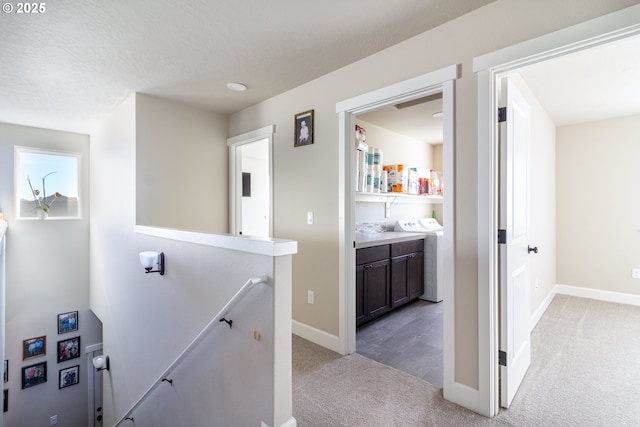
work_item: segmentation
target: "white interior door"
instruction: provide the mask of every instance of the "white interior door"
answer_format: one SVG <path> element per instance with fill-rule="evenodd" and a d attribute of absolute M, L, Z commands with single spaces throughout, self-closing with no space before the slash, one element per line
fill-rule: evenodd
<path fill-rule="evenodd" d="M 530 304 L 529 300 L 530 278 L 528 218 L 529 176 L 530 107 L 506 76 L 502 79 L 501 92 L 501 106 L 506 107 L 506 120 L 500 124 L 500 229 L 505 230 L 504 239 L 499 251 L 500 263 L 500 342 L 501 359 L 500 374 L 500 405 L 506 408 L 510 405 L 525 375 L 531 360 L 531 349 L 529 323 Z"/>

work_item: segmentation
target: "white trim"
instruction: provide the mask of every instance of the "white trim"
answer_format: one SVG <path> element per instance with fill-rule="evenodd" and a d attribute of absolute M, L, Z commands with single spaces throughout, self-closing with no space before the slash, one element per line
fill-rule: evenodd
<path fill-rule="evenodd" d="M 495 84 L 500 75 L 518 68 L 640 34 L 640 4 L 607 15 L 474 58 L 473 69 L 477 73 L 478 91 L 478 267 L 478 305 L 479 333 L 478 340 L 479 362 L 479 407 L 477 412 L 491 417 L 498 413 L 498 371 L 496 367 L 498 346 L 497 331 L 497 258 L 495 254 L 497 243 L 497 189 L 495 185 L 498 167 L 496 152 L 496 92 Z"/>
<path fill-rule="evenodd" d="M 478 407 L 478 390 L 464 384 L 454 381 L 443 389 L 443 396 L 445 399 L 455 403 L 465 408 L 473 410 Z"/>
<path fill-rule="evenodd" d="M 512 69 L 539 62 L 615 41 L 624 39 L 630 36 L 638 34 L 640 26 L 640 4 L 551 33 L 477 57 L 473 59 L 473 71 L 477 72 L 500 66 Z"/>
<path fill-rule="evenodd" d="M 479 138 L 478 143 L 478 240 L 478 307 L 488 307 L 486 312 L 478 312 L 478 383 L 479 387 L 477 412 L 490 418 L 498 413 L 498 384 L 495 380 L 499 373 L 498 364 L 498 288 L 490 285 L 496 280 L 498 253 L 497 247 L 498 211 L 498 188 L 497 175 L 493 174 L 497 167 L 497 147 Z M 493 124 L 492 119 L 497 108 L 496 99 L 490 95 L 494 92 L 493 80 L 488 79 L 488 72 L 484 71 L 478 74 L 478 124 L 479 132 L 489 134 L 493 138 L 497 129 Z M 484 108 L 480 101 L 487 97 L 492 105 L 488 108 Z M 486 209 L 481 208 L 486 202 Z"/>
<path fill-rule="evenodd" d="M 227 146 L 236 145 L 240 145 L 252 142 L 266 138 L 275 133 L 275 125 L 270 125 L 245 133 L 231 137 L 227 139 Z"/>
<path fill-rule="evenodd" d="M 237 178 L 237 161 L 238 163 L 237 147 L 264 139 L 268 139 L 268 147 L 269 157 L 268 161 L 269 181 L 269 236 L 273 235 L 274 212 L 273 189 L 274 174 L 273 159 L 273 142 L 275 131 L 275 125 L 270 125 L 242 134 L 227 139 L 229 162 L 228 160 L 229 172 L 229 231 L 233 234 L 238 234 L 238 218 L 242 214 L 237 208 L 238 200 L 241 200 L 242 185 L 238 185 Z"/>
<path fill-rule="evenodd" d="M 297 426 L 297 422 L 295 418 L 291 417 L 291 418 L 281 425 L 281 427 L 295 427 Z"/>
<path fill-rule="evenodd" d="M 270 256 L 276 256 L 291 255 L 297 253 L 297 242 L 291 240 L 228 235 L 220 235 L 180 230 L 136 225 L 133 232 L 140 234 L 198 244 L 251 253 Z"/>
<path fill-rule="evenodd" d="M 557 284 L 554 289 L 555 293 L 565 295 L 591 299 L 608 302 L 636 306 L 640 306 L 640 295 L 595 289 L 561 284 Z"/>
<path fill-rule="evenodd" d="M 535 328 L 535 327 L 542 317 L 549 306 L 552 302 L 554 298 L 557 293 L 557 284 L 549 293 L 533 314 L 530 317 L 529 325 L 531 333 Z"/>
<path fill-rule="evenodd" d="M 95 344 L 89 345 L 85 347 L 85 352 L 86 354 L 94 352 L 103 350 L 103 343 L 99 343 Z"/>
<path fill-rule="evenodd" d="M 339 321 L 337 345 L 333 347 L 334 339 L 332 335 L 325 334 L 316 338 L 327 342 L 326 347 L 334 349 L 341 354 L 350 354 L 356 351 L 355 290 L 355 194 L 354 173 L 356 161 L 350 141 L 354 139 L 355 115 L 374 110 L 400 102 L 414 99 L 441 92 L 443 96 L 443 143 L 443 166 L 450 179 L 447 186 L 446 201 L 443 208 L 444 237 L 443 241 L 444 314 L 444 341 L 443 374 L 445 394 L 450 401 L 467 405 L 471 408 L 477 408 L 478 391 L 455 383 L 455 257 L 455 237 L 456 233 L 455 214 L 455 89 L 454 80 L 459 77 L 459 65 L 452 65 L 447 67 L 343 101 L 336 104 L 339 122 L 339 213 Z M 303 333 L 309 332 L 306 328 Z"/>
<path fill-rule="evenodd" d="M 336 106 L 336 113 L 346 112 L 359 113 L 376 109 L 388 105 L 425 96 L 424 89 L 430 87 L 437 86 L 446 81 L 458 79 L 459 74 L 457 65 L 453 65 L 407 80 L 372 91 L 337 103 Z"/>
<path fill-rule="evenodd" d="M 292 333 L 307 340 L 341 354 L 341 343 L 339 337 L 300 322 L 292 320 Z"/>

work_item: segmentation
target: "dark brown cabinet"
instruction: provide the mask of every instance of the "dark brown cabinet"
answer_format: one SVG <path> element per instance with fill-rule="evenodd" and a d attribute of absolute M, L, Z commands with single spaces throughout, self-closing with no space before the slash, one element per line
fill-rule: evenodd
<path fill-rule="evenodd" d="M 390 244 L 357 250 L 356 256 L 356 324 L 359 325 L 375 318 L 385 313 L 391 308 L 390 297 Z"/>
<path fill-rule="evenodd" d="M 356 322 L 358 326 L 371 320 L 422 295 L 424 288 L 424 239 L 409 241 L 360 249 L 356 250 Z"/>

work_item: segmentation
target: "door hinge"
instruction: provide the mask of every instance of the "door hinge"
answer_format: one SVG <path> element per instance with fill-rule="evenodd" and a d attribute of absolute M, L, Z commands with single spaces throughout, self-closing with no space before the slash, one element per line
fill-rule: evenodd
<path fill-rule="evenodd" d="M 498 110 L 498 121 L 499 123 L 504 122 L 507 120 L 507 112 L 506 107 L 500 107 Z"/>
<path fill-rule="evenodd" d="M 506 352 L 502 351 L 499 351 L 498 358 L 499 365 L 507 367 L 505 366 L 507 366 L 507 361 L 506 363 L 507 357 L 507 356 Z"/>
<path fill-rule="evenodd" d="M 506 244 L 507 237 L 506 234 L 506 230 L 504 229 L 499 229 L 498 232 L 498 244 Z"/>

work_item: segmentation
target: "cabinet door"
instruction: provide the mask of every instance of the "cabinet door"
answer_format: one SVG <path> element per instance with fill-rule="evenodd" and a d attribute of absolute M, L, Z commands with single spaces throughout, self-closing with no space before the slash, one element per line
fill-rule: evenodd
<path fill-rule="evenodd" d="M 365 314 L 366 320 L 370 320 L 383 314 L 389 310 L 391 306 L 390 301 L 390 259 L 380 261 L 365 265 L 364 281 L 365 295 Z"/>
<path fill-rule="evenodd" d="M 413 299 L 421 296 L 424 292 L 424 252 L 418 252 L 407 256 L 407 284 L 409 292 L 409 299 Z"/>
<path fill-rule="evenodd" d="M 361 324 L 365 322 L 365 265 L 357 265 L 356 268 L 356 326 L 360 326 Z"/>
<path fill-rule="evenodd" d="M 408 276 L 408 256 L 400 256 L 392 259 L 391 270 L 391 297 L 392 309 L 409 301 L 410 295 Z"/>

